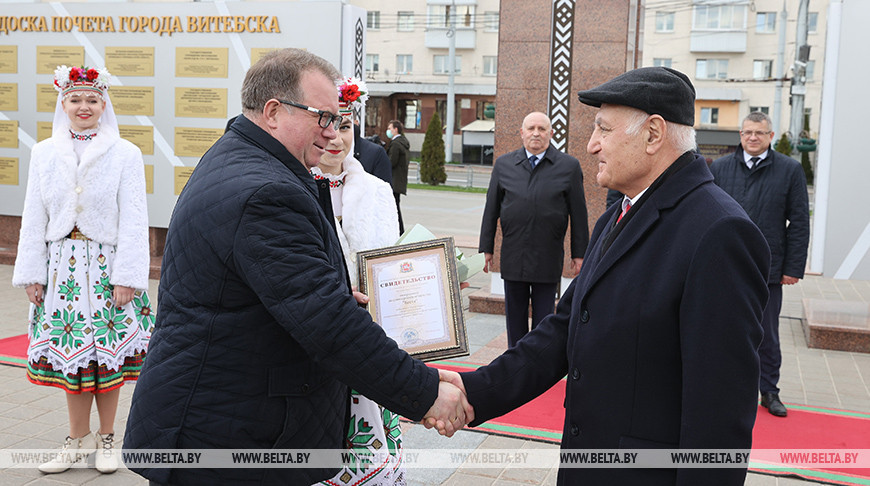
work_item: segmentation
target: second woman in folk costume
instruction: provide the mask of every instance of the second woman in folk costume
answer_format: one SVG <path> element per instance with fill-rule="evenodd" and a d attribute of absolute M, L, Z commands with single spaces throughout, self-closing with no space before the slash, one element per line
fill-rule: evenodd
<path fill-rule="evenodd" d="M 390 185 L 365 171 L 361 163 L 353 155 L 353 109 L 362 106 L 367 98 L 365 84 L 349 77 L 339 87 L 340 114 L 342 118 L 337 137 L 328 144 L 319 164 L 310 170 L 316 179 L 329 181 L 329 190 L 338 233 L 353 287 L 358 287 L 358 271 L 357 252 L 394 245 L 399 236 L 397 210 Z M 355 485 L 405 485 L 405 479 L 400 457 L 402 442 L 398 415 L 382 407 L 353 390 L 351 396 L 349 429 L 347 444 L 354 459 L 331 479 L 320 484 L 340 486 Z M 355 453 L 374 453 L 379 460 L 368 462 L 366 457 Z"/>
<path fill-rule="evenodd" d="M 141 151 L 133 144 L 120 138 L 117 122 L 108 94 L 109 74 L 106 70 L 61 66 L 55 71 L 55 85 L 58 95 L 51 137 L 33 146 L 12 285 L 25 289 L 31 302 L 27 378 L 35 384 L 58 387 L 65 390 L 71 430 L 56 458 L 38 467 L 44 473 L 63 472 L 97 447 L 96 468 L 104 473 L 114 472 L 119 464 L 113 451 L 114 423 L 121 387 L 125 381 L 137 380 L 155 319 L 146 290 L 150 263 L 144 169 Z M 89 421 L 93 401 L 99 413 L 99 430 L 92 434 Z"/>

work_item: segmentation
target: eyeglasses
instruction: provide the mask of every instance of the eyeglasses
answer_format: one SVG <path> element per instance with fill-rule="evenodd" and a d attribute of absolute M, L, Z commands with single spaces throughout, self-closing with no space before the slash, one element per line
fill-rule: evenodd
<path fill-rule="evenodd" d="M 285 100 L 277 99 L 280 103 L 302 109 L 319 115 L 318 124 L 321 128 L 327 129 L 331 125 L 334 130 L 338 130 L 340 124 L 342 119 L 340 115 L 333 114 L 325 111 L 316 109 L 305 105 Z"/>
<path fill-rule="evenodd" d="M 771 133 L 770 131 L 750 131 L 752 130 L 745 131 L 741 130 L 740 133 L 743 136 L 749 138 L 755 136 L 759 138 L 763 137 Z"/>

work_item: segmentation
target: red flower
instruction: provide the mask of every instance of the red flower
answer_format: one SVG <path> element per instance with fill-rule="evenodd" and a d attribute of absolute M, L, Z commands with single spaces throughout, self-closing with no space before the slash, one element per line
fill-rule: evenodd
<path fill-rule="evenodd" d="M 86 75 L 87 79 L 92 82 L 96 80 L 99 75 L 98 71 L 92 68 L 87 70 Z"/>
<path fill-rule="evenodd" d="M 341 97 L 344 101 L 348 103 L 353 103 L 362 95 L 357 85 L 353 84 L 353 85 L 346 84 L 341 87 Z"/>
<path fill-rule="evenodd" d="M 70 71 L 69 78 L 72 81 L 76 81 L 80 78 L 81 74 L 81 70 L 77 67 L 72 67 Z"/>

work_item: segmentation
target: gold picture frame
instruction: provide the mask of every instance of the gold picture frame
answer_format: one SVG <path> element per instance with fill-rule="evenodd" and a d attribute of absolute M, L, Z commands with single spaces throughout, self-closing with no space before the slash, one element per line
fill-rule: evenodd
<path fill-rule="evenodd" d="M 372 317 L 400 347 L 416 358 L 425 361 L 430 361 L 468 355 L 467 334 L 462 309 L 453 238 L 449 237 L 360 252 L 358 258 L 360 290 L 371 298 L 367 307 Z"/>

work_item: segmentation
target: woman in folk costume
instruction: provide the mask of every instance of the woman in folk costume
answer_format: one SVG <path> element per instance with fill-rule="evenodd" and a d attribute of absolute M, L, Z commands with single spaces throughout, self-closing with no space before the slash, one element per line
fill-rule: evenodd
<path fill-rule="evenodd" d="M 148 296 L 149 246 L 143 158 L 137 146 L 120 138 L 117 122 L 108 94 L 109 74 L 106 70 L 61 66 L 55 71 L 55 88 L 59 90 L 51 136 L 32 148 L 17 256 L 12 285 L 25 289 L 31 303 L 27 376 L 32 383 L 65 389 L 70 423 L 70 433 L 56 457 L 38 468 L 45 473 L 63 472 L 98 447 L 95 465 L 103 473 L 115 472 L 118 464 L 113 449 L 113 426 L 123 382 L 137 380 L 155 319 Z M 90 409 L 95 400 L 99 416 L 100 430 L 90 433 Z"/>
<path fill-rule="evenodd" d="M 366 172 L 360 162 L 353 155 L 353 110 L 362 106 L 367 98 L 365 84 L 353 78 L 347 78 L 339 87 L 339 101 L 342 118 L 337 137 L 328 144 L 319 164 L 310 170 L 316 180 L 328 180 L 333 212 L 335 216 L 337 232 L 341 243 L 352 285 L 356 289 L 358 285 L 357 252 L 394 245 L 399 236 L 397 213 L 391 185 Z M 337 486 L 358 485 L 406 485 L 400 456 L 402 444 L 398 415 L 381 407 L 355 391 L 351 391 L 350 418 L 347 446 L 352 454 L 352 460 L 335 477 L 320 484 Z M 353 453 L 373 453 L 375 459 L 369 462 L 365 456 Z"/>

